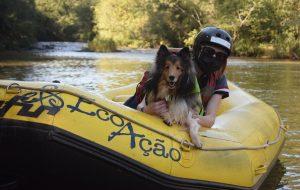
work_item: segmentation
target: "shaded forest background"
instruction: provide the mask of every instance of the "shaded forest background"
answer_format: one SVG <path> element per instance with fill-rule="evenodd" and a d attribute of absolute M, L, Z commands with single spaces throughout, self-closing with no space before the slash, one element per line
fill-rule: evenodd
<path fill-rule="evenodd" d="M 163 43 L 173 47 L 191 46 L 196 35 L 204 26 L 217 26 L 230 32 L 234 40 L 234 56 L 249 56 L 279 58 L 299 58 L 300 54 L 300 0 L 294 0 L 167 0 L 0 0 L 0 50 L 16 50 L 29 49 L 36 41 L 80 41 L 89 43 L 89 49 L 93 51 L 112 51 L 122 48 L 153 48 Z"/>

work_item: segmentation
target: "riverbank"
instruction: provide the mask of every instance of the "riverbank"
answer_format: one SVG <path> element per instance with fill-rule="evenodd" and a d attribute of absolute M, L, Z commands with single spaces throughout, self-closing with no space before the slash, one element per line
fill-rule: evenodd
<path fill-rule="evenodd" d="M 154 58 L 154 54 L 156 53 L 157 49 L 153 48 L 135 48 L 137 49 L 129 48 L 122 48 L 117 51 L 111 52 L 99 52 L 89 51 L 87 43 L 79 42 L 37 42 L 31 49 L 19 51 L 4 51 L 0 52 L 0 60 L 33 60 L 56 59 L 89 59 L 112 58 L 121 58 L 132 60 L 152 62 Z M 266 62 L 271 62 L 300 63 L 300 60 L 290 59 L 272 59 L 266 56 L 260 57 L 251 57 L 235 56 L 231 56 L 230 59 L 240 59 L 261 62 L 268 61 Z M 180 48 L 170 48 L 175 50 Z"/>

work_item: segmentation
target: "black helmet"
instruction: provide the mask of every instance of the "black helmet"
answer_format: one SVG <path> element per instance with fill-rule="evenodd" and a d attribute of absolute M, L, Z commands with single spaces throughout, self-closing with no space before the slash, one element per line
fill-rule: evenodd
<path fill-rule="evenodd" d="M 216 45 L 225 49 L 229 56 L 231 52 L 232 43 L 232 39 L 230 35 L 225 31 L 219 28 L 215 27 L 206 27 L 199 32 L 195 40 L 193 50 L 194 48 L 194 55 L 196 55 L 200 52 L 202 44 L 203 45 Z"/>

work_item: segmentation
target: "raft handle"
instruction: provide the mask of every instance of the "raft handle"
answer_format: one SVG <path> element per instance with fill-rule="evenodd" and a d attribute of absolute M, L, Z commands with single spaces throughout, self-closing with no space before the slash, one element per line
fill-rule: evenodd
<path fill-rule="evenodd" d="M 289 127 L 289 125 L 282 125 L 282 128 L 285 132 L 288 131 Z"/>
<path fill-rule="evenodd" d="M 191 150 L 191 146 L 188 140 L 185 139 L 181 141 L 181 149 L 184 151 L 189 152 Z"/>
<path fill-rule="evenodd" d="M 9 94 L 19 94 L 21 91 L 21 86 L 17 83 L 13 83 L 9 84 L 6 88 L 6 93 Z"/>
<path fill-rule="evenodd" d="M 265 165 L 261 165 L 256 169 L 255 170 L 255 175 L 258 175 L 263 174 L 267 172 L 267 166 Z"/>

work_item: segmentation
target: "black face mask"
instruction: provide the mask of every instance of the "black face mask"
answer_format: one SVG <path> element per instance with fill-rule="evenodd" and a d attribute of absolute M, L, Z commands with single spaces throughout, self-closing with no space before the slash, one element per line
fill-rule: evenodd
<path fill-rule="evenodd" d="M 198 57 L 199 65 L 203 72 L 209 74 L 207 73 L 212 73 L 218 70 L 226 63 L 228 56 L 226 53 L 220 52 L 216 52 L 215 49 L 214 49 L 210 47 L 204 47 Z"/>

